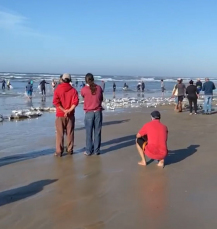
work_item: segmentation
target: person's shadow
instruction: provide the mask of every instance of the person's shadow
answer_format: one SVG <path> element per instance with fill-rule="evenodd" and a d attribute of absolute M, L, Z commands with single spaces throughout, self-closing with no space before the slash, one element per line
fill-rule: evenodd
<path fill-rule="evenodd" d="M 36 151 L 29 153 L 19 154 L 7 156 L 2 158 L 0 158 L 0 167 L 11 164 L 18 162 L 27 160 L 35 158 L 42 156 L 44 156 L 49 155 L 54 153 L 55 149 L 47 149 L 45 150 Z"/>
<path fill-rule="evenodd" d="M 136 135 L 135 134 L 131 135 L 130 135 L 118 138 L 113 139 L 102 143 L 101 146 L 102 147 L 113 145 L 106 149 L 102 149 L 100 152 L 100 154 L 104 154 L 117 150 L 131 146 L 137 144 L 135 143 L 136 139 Z M 74 152 L 76 154 L 81 153 L 85 151 L 85 147 L 78 149 Z"/>
<path fill-rule="evenodd" d="M 201 145 L 190 145 L 189 147 L 182 149 L 175 150 L 169 151 L 168 155 L 165 159 L 165 165 L 168 165 L 177 163 L 183 160 L 197 152 L 197 148 Z"/>
<path fill-rule="evenodd" d="M 109 148 L 101 150 L 101 154 L 107 154 L 105 153 L 111 152 L 115 150 L 119 150 L 119 149 L 131 146 L 137 144 L 135 143 L 136 139 L 136 135 L 134 133 L 133 135 L 123 136 L 125 137 L 116 138 L 112 140 L 106 141 L 108 142 L 104 142 L 100 145 L 103 147 L 103 146 L 107 146 L 109 145 L 116 144 L 114 145 L 109 147 Z"/>
<path fill-rule="evenodd" d="M 45 186 L 57 181 L 57 179 L 52 179 L 54 180 L 48 179 L 44 180 L 42 180 L 31 183 L 28 185 L 13 189 L 1 192 L 0 195 L 0 206 L 1 206 L 15 202 L 26 198 L 34 195 L 43 190 L 44 186 Z"/>
<path fill-rule="evenodd" d="M 102 126 L 106 126 L 119 124 L 124 123 L 129 121 L 131 119 L 127 119 L 123 120 L 119 120 L 111 121 L 103 122 Z M 84 130 L 86 128 L 84 126 L 82 127 L 75 128 L 76 131 L 80 130 Z"/>

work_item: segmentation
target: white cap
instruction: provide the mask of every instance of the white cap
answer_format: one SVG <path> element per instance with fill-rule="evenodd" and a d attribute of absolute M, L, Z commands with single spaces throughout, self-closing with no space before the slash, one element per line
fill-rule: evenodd
<path fill-rule="evenodd" d="M 67 79 L 71 80 L 71 75 L 67 73 L 64 73 L 62 77 L 63 80 Z"/>

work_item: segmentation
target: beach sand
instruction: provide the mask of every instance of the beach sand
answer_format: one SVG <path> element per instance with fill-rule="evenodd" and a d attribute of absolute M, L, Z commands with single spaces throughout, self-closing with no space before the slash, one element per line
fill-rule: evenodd
<path fill-rule="evenodd" d="M 0 228 L 5 229 L 9 228 L 24 229 L 43 229 L 47 228 L 58 229 L 95 229 L 108 228 L 141 229 L 146 228 L 150 229 L 217 228 L 216 212 L 217 208 L 216 191 L 217 185 L 216 176 L 217 172 L 216 161 L 216 115 L 207 116 L 197 115 L 189 116 L 188 112 L 174 113 L 172 107 L 163 107 L 159 109 L 162 114 L 162 122 L 168 126 L 169 132 L 168 146 L 169 152 L 164 169 L 158 168 L 156 162 L 152 162 L 146 167 L 136 165 L 140 159 L 135 147 L 135 135 L 144 123 L 150 120 L 150 113 L 153 109 L 142 108 L 129 112 L 107 116 L 104 121 L 102 140 L 102 155 L 87 157 L 82 154 L 85 138 L 84 128 L 77 128 L 75 135 L 75 155 L 58 158 L 53 157 L 55 139 L 53 135 L 37 136 L 37 141 L 34 141 L 29 149 L 36 149 L 28 153 L 8 156 L 0 158 L 0 172 L 1 176 L 0 189 Z M 46 146 L 46 150 L 42 150 L 40 146 Z M 11 148 L 14 152 L 16 148 Z"/>

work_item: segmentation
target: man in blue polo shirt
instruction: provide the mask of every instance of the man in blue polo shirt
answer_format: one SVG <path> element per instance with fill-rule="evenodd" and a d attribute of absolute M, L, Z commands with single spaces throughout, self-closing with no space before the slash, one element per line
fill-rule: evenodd
<path fill-rule="evenodd" d="M 211 80 L 210 82 L 209 78 L 205 78 L 205 83 L 203 84 L 202 91 L 204 91 L 204 104 L 203 111 L 204 109 L 204 114 L 210 114 L 211 112 L 212 104 L 213 90 L 217 89 L 216 88 L 215 85 Z"/>

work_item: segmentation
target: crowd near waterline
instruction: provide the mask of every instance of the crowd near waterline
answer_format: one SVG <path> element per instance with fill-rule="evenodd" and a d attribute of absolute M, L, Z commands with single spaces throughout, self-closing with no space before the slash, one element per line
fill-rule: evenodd
<path fill-rule="evenodd" d="M 72 79 L 70 74 L 64 73 L 66 74 L 61 75 L 58 82 L 53 79 L 51 83 L 46 81 L 45 79 L 41 80 L 38 86 L 41 92 L 42 99 L 46 97 L 46 87 L 50 85 L 53 92 L 53 104 L 56 108 L 56 119 L 55 123 L 56 129 L 56 149 L 55 156 L 60 157 L 64 154 L 64 133 L 66 133 L 67 141 L 67 153 L 73 155 L 75 119 L 74 113 L 79 101 L 79 94 L 83 97 L 84 101 L 85 122 L 86 138 L 86 151 L 83 153 L 87 156 L 96 155 L 100 155 L 101 139 L 101 134 L 103 118 L 102 110 L 103 111 L 102 103 L 104 98 L 104 93 L 106 86 L 106 82 L 102 79 L 101 85 L 97 85 L 94 80 L 94 76 L 90 73 L 86 74 L 85 81 L 80 84 L 77 79 L 72 84 Z M 151 113 L 151 121 L 145 124 L 138 132 L 136 136 L 136 145 L 138 152 L 142 160 L 137 164 L 145 166 L 146 165 L 145 154 L 150 158 L 158 161 L 158 167 L 164 167 L 164 160 L 168 153 L 167 144 L 168 132 L 167 127 L 160 122 L 161 116 L 160 111 L 155 111 Z M 174 86 L 171 97 L 175 97 L 175 110 L 178 112 L 182 112 L 183 105 L 182 103 L 185 96 L 189 102 L 189 115 L 197 114 L 198 110 L 197 101 L 202 90 L 204 93 L 203 114 L 208 115 L 212 113 L 212 108 L 213 90 L 215 90 L 215 84 L 206 77 L 203 85 L 199 78 L 196 83 L 190 80 L 188 86 L 186 86 L 181 78 L 179 78 Z M 32 98 L 34 80 L 29 80 L 25 88 L 27 97 L 31 100 Z M 10 80 L 2 79 L 2 90 L 9 90 L 13 89 Z M 141 80 L 136 87 L 136 91 L 139 92 L 144 93 L 146 88 L 145 82 Z M 159 87 L 164 98 L 166 89 L 163 78 L 161 79 Z M 113 82 L 113 97 L 115 97 L 116 89 L 116 82 Z M 126 82 L 123 86 L 123 91 L 130 90 Z M 80 87 L 81 90 L 75 90 Z"/>

